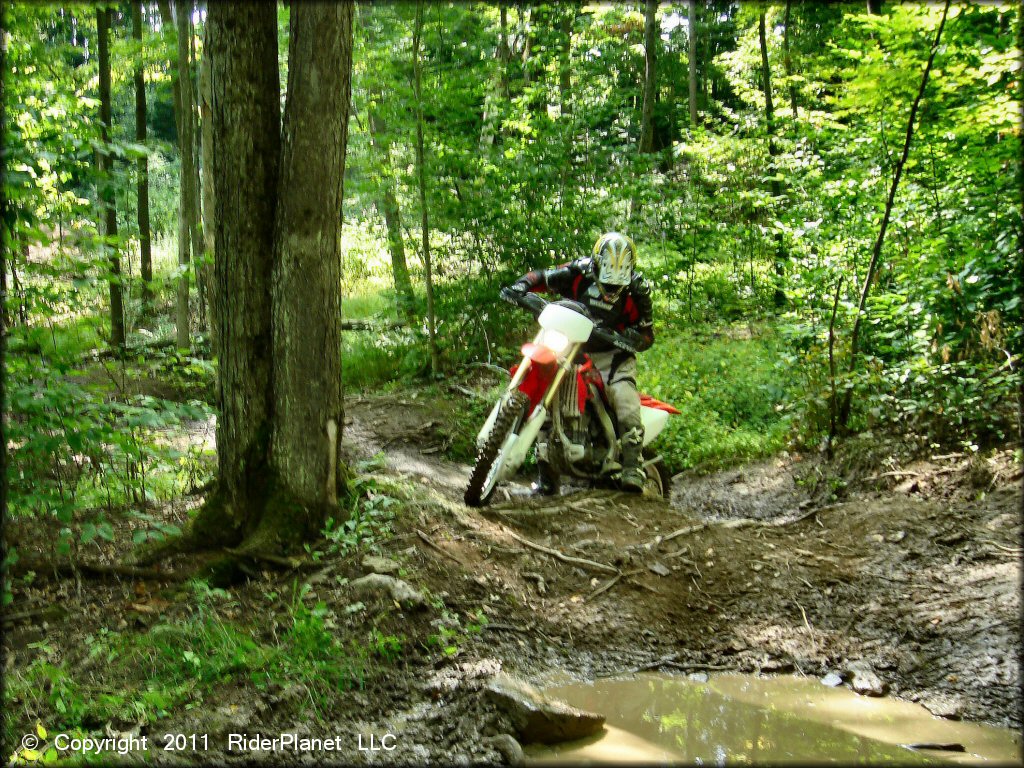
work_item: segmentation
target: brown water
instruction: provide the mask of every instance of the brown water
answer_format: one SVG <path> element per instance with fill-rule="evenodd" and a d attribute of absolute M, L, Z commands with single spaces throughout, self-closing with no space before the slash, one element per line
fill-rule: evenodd
<path fill-rule="evenodd" d="M 934 763 L 938 762 L 1022 764 L 1021 736 L 1008 729 L 937 719 L 921 706 L 892 699 L 863 697 L 843 687 L 829 688 L 814 678 L 784 677 L 765 678 L 734 674 L 713 675 L 705 682 L 683 678 L 651 674 L 625 679 L 600 680 L 592 684 L 575 684 L 550 687 L 544 691 L 575 706 L 604 714 L 607 719 L 604 733 L 586 740 L 551 747 L 527 746 L 528 760 L 535 765 L 589 762 L 698 763 L 720 765 L 728 763 Z M 910 744 L 962 744 L 963 752 L 909 748 Z"/>

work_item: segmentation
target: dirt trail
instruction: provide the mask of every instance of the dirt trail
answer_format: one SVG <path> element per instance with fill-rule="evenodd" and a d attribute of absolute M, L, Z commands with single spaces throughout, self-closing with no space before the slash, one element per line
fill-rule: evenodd
<path fill-rule="evenodd" d="M 432 520 L 431 541 L 451 555 L 444 567 L 459 561 L 472 576 L 463 599 L 497 591 L 513 596 L 519 610 L 491 618 L 519 627 L 510 662 L 537 679 L 554 666 L 582 676 L 613 674 L 638 667 L 844 674 L 853 661 L 867 662 L 891 694 L 922 703 L 936 714 L 1020 727 L 1020 468 L 1006 453 L 981 466 L 961 458 L 843 479 L 845 499 L 826 504 L 814 494 L 839 482 L 808 482 L 824 475 L 820 460 L 787 456 L 704 477 L 676 477 L 671 507 L 658 500 L 597 491 L 578 491 L 542 501 L 526 497 L 524 484 L 511 489 L 511 496 L 477 512 L 458 505 L 469 468 L 440 459 L 423 436 L 443 418 L 428 403 L 400 409 L 368 398 L 350 408 L 352 438 L 367 445 L 386 443 L 390 467 L 421 482 L 453 502 L 451 515 Z M 523 541 L 618 569 L 616 576 L 547 555 Z"/>
<path fill-rule="evenodd" d="M 230 599 L 206 609 L 225 622 L 239 622 L 261 642 L 273 645 L 292 619 L 287 602 L 267 595 L 293 595 L 301 578 L 312 587 L 302 600 L 323 606 L 337 635 L 365 643 L 369 633 L 404 638 L 399 660 L 375 664 L 362 689 L 346 692 L 333 711 L 309 713 L 303 684 L 259 688 L 245 673 L 220 684 L 197 706 L 136 725 L 144 733 L 205 732 L 218 744 L 228 732 L 326 734 L 400 733 L 402 750 L 373 757 L 376 762 L 493 762 L 508 759 L 490 739 L 508 731 L 479 688 L 478 679 L 499 667 L 536 683 L 614 675 L 644 669 L 784 672 L 820 676 L 866 662 L 891 694 L 922 703 L 937 714 L 1020 728 L 1021 467 L 1006 451 L 981 461 L 958 455 L 880 467 L 790 455 L 703 477 L 677 476 L 672 502 L 597 490 L 572 490 L 557 498 L 532 499 L 523 481 L 509 485 L 507 497 L 479 511 L 461 504 L 470 467 L 445 459 L 463 401 L 389 395 L 348 398 L 346 436 L 350 460 L 367 460 L 383 453 L 384 469 L 374 470 L 404 488 L 391 536 L 374 547 L 399 565 L 402 578 L 429 597 L 421 610 L 404 610 L 390 599 L 354 598 L 348 584 L 366 573 L 362 553 L 327 555 L 315 571 L 262 569 L 231 589 Z M 140 632 L 193 615 L 194 593 L 174 581 L 49 579 L 16 585 L 15 606 L 28 612 L 5 631 L 6 671 L 15 675 L 43 654 L 74 671 L 94 663 L 91 636 Z M 110 542 L 95 542 L 101 561 L 120 564 L 131 553 L 134 522 L 125 521 Z M 11 703 L 22 727 L 57 718 L 43 699 Z M 23 552 L 48 551 L 48 531 L 20 525 L 8 531 Z M 180 525 L 203 498 L 196 494 L 150 511 Z M 366 763 L 353 741 L 348 751 L 319 755 L 323 760 Z M 189 573 L 197 563 L 186 558 L 161 565 L 172 573 Z M 154 761 L 193 764 L 187 757 L 157 753 Z M 212 439 L 206 423 L 189 427 L 195 438 Z M 221 754 L 217 760 L 249 762 L 253 754 Z M 95 731 L 132 725 L 95 722 Z"/>

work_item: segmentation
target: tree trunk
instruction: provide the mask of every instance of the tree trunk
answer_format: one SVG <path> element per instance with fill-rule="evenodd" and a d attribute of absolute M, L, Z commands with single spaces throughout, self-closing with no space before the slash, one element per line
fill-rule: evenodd
<path fill-rule="evenodd" d="M 508 43 L 507 20 L 507 6 L 502 1 L 499 12 L 500 22 L 499 44 L 497 52 L 497 56 L 499 63 L 499 85 L 501 93 L 506 101 L 509 97 L 508 66 L 511 58 L 511 52 Z"/>
<path fill-rule="evenodd" d="M 791 10 L 792 0 L 786 0 L 784 23 L 784 35 L 783 39 L 784 61 L 784 70 L 789 83 L 788 83 L 791 106 L 791 110 L 794 120 L 798 119 L 797 89 L 795 84 L 792 80 L 793 74 L 793 69 L 789 41 L 790 37 L 791 19 Z"/>
<path fill-rule="evenodd" d="M 689 0 L 688 7 L 688 33 L 689 37 L 688 44 L 689 71 L 688 82 L 689 89 L 688 94 L 690 127 L 695 129 L 697 122 L 697 73 L 696 6 L 696 0 Z"/>
<path fill-rule="evenodd" d="M 294 3 L 291 10 L 287 101 L 283 122 L 281 175 L 278 190 L 273 281 L 274 423 L 270 460 L 276 482 L 292 504 L 296 502 L 306 510 L 302 521 L 288 521 L 288 527 L 299 525 L 299 536 L 319 533 L 328 512 L 336 507 L 342 482 L 339 466 L 343 419 L 341 380 L 341 270 L 340 231 L 351 80 L 353 3 Z M 268 510 L 264 520 L 280 531 L 282 510 Z"/>
<path fill-rule="evenodd" d="M 415 25 L 413 39 L 413 61 L 414 95 L 416 106 L 416 160 L 421 211 L 422 248 L 425 273 L 425 282 L 427 310 L 428 340 L 432 373 L 436 375 L 440 369 L 439 355 L 436 342 L 432 272 L 429 238 L 429 227 L 424 160 L 423 114 L 422 97 L 422 66 L 420 52 L 423 24 L 423 0 L 418 0 L 416 6 Z"/>
<path fill-rule="evenodd" d="M 561 35 L 562 47 L 560 52 L 559 69 L 559 89 L 560 111 L 562 115 L 568 116 L 572 114 L 571 63 L 571 54 L 572 32 L 577 6 L 573 3 L 565 10 L 561 20 Z"/>
<path fill-rule="evenodd" d="M 201 63 L 200 75 L 199 99 L 201 115 L 200 148 L 202 176 L 201 195 L 203 244 L 204 249 L 202 271 L 208 305 L 211 348 L 214 356 L 218 356 L 217 336 L 218 320 L 217 290 L 214 265 L 215 257 L 215 226 L 214 222 L 215 200 L 212 172 L 213 152 L 211 65 L 209 53 L 212 44 L 210 27 L 208 23 L 205 28 L 204 53 Z"/>
<path fill-rule="evenodd" d="M 149 199 L 148 156 L 143 155 L 137 159 L 137 215 L 140 249 L 140 269 L 142 284 L 142 294 L 143 314 L 151 312 L 153 295 L 152 288 L 152 256 Z M 142 25 L 142 0 L 135 0 L 132 4 L 132 17 L 133 37 L 140 46 L 139 59 L 134 70 L 136 142 L 144 147 L 147 139 L 147 115 L 144 73 L 141 48 L 143 40 Z"/>
<path fill-rule="evenodd" d="M 177 282 L 176 315 L 176 344 L 179 349 L 188 350 L 190 345 L 189 314 L 189 287 L 191 226 L 190 219 L 193 206 L 191 195 L 191 185 L 193 158 L 191 147 L 191 120 L 185 111 L 190 100 L 186 95 L 188 80 L 188 20 L 179 12 L 176 25 L 169 0 L 161 0 L 158 4 L 163 24 L 175 32 L 177 59 L 173 62 L 171 71 L 174 113 L 178 143 L 180 163 L 179 176 L 178 253 L 179 276 Z"/>
<path fill-rule="evenodd" d="M 913 103 L 908 121 L 904 144 L 901 156 L 897 162 L 893 179 L 885 207 L 879 233 L 874 245 L 867 273 L 862 284 L 860 298 L 852 332 L 848 370 L 850 374 L 855 370 L 859 348 L 859 334 L 867 299 L 881 253 L 896 194 L 904 166 L 908 158 L 913 135 L 914 125 L 919 106 L 925 92 L 933 62 L 938 49 L 950 5 L 950 0 L 946 0 L 943 12 L 922 77 L 918 92 Z M 839 421 L 840 428 L 846 430 L 851 409 L 853 391 L 851 387 L 846 390 L 840 412 Z"/>
<path fill-rule="evenodd" d="M 203 244 L 200 169 L 199 98 L 198 83 L 192 78 L 192 72 L 196 62 L 195 33 L 192 20 L 194 6 L 192 0 L 187 0 L 184 6 L 188 16 L 187 31 L 189 63 L 184 70 L 188 80 L 189 97 L 187 104 L 191 127 L 192 175 L 190 179 L 192 208 L 190 212 L 190 234 L 192 261 L 198 295 L 199 327 L 205 334 L 207 330 L 207 311 L 209 290 L 204 276 L 206 272 L 203 258 L 204 248 Z"/>
<path fill-rule="evenodd" d="M 267 456 L 271 432 L 272 380 L 271 281 L 280 142 L 279 89 L 276 6 L 266 3 L 216 3 L 210 3 L 207 20 L 210 63 L 211 173 L 214 189 L 215 282 L 218 306 L 231 308 L 217 314 L 219 415 L 217 420 L 218 494 L 196 521 L 196 537 L 214 544 L 234 544 L 258 521 L 267 489 Z"/>
<path fill-rule="evenodd" d="M 414 305 L 414 295 L 407 265 L 404 243 L 402 236 L 400 211 L 395 192 L 395 181 L 391 158 L 391 143 L 387 133 L 387 126 L 375 109 L 368 109 L 368 119 L 372 144 L 378 153 L 380 166 L 379 209 L 385 221 L 398 309 L 403 316 L 411 318 Z M 378 92 L 375 97 L 379 99 L 382 95 Z"/>
<path fill-rule="evenodd" d="M 110 345 L 119 350 L 125 347 L 125 334 L 120 261 L 117 247 L 113 241 L 117 236 L 117 227 L 114 184 L 111 172 L 112 165 L 108 147 L 111 127 L 111 69 L 109 45 L 110 10 L 104 6 L 97 10 L 99 63 L 99 92 L 100 100 L 101 146 L 98 153 L 100 196 L 104 217 L 104 250 L 109 249 L 109 290 L 111 317 Z"/>
<path fill-rule="evenodd" d="M 765 97 L 765 108 L 771 176 L 770 189 L 773 199 L 777 206 L 781 195 L 781 191 L 776 164 L 777 150 L 774 139 L 774 115 L 770 76 L 770 69 L 767 50 L 765 26 L 765 11 L 759 14 L 759 38 L 762 66 L 762 84 Z M 774 292 L 774 306 L 781 308 L 785 303 L 784 279 L 786 254 L 781 233 L 775 232 L 776 245 L 775 262 L 776 282 Z"/>
<path fill-rule="evenodd" d="M 658 0 L 646 0 L 645 19 L 645 70 L 639 151 L 643 153 L 652 153 L 654 148 L 654 129 L 653 125 L 654 107 L 657 89 L 656 76 L 656 47 L 659 34 L 656 17 L 658 5 Z"/>
<path fill-rule="evenodd" d="M 880 15 L 882 11 L 882 0 L 867 0 L 867 11 L 869 14 Z"/>

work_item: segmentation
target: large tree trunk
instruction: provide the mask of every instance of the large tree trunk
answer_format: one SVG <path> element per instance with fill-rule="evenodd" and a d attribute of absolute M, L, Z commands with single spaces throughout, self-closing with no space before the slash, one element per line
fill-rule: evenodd
<path fill-rule="evenodd" d="M 436 342 L 431 258 L 429 240 L 429 223 L 426 193 L 423 123 L 422 90 L 422 64 L 420 54 L 423 24 L 423 0 L 418 0 L 416 7 L 415 23 L 413 39 L 413 64 L 414 96 L 416 104 L 416 160 L 421 211 L 422 248 L 425 274 L 425 283 L 427 307 L 428 340 L 432 374 L 438 374 L 440 367 L 440 361 Z"/>
<path fill-rule="evenodd" d="M 765 108 L 770 164 L 769 171 L 771 175 L 770 192 L 777 205 L 782 194 L 778 178 L 776 159 L 778 151 L 774 139 L 774 114 L 765 27 L 765 12 L 761 11 L 759 18 L 759 40 L 762 64 L 762 85 L 765 98 Z M 786 254 L 782 234 L 776 231 L 775 236 L 776 245 L 775 262 L 776 282 L 774 292 L 774 302 L 776 307 L 782 307 L 785 303 L 784 279 Z"/>
<path fill-rule="evenodd" d="M 117 246 L 112 242 L 117 236 L 117 227 L 114 184 L 111 172 L 111 161 L 108 147 L 111 127 L 111 72 L 109 42 L 110 8 L 102 7 L 97 10 L 99 61 L 99 78 L 101 145 L 98 154 L 100 197 L 104 215 L 104 236 L 107 240 L 103 250 L 109 249 L 109 290 L 111 317 L 111 345 L 119 350 L 125 347 L 125 333 L 120 262 Z"/>
<path fill-rule="evenodd" d="M 697 54 L 696 17 L 697 13 L 695 0 L 689 0 L 688 7 L 688 57 L 689 61 L 688 80 L 688 94 L 690 127 L 694 128 L 697 123 Z"/>
<path fill-rule="evenodd" d="M 263 519 L 273 530 L 300 536 L 318 533 L 328 512 L 336 506 L 341 484 L 339 457 L 343 419 L 341 380 L 341 277 L 340 230 L 351 79 L 353 5 L 349 3 L 294 3 L 291 13 L 287 104 L 283 124 L 281 176 L 278 191 L 273 284 L 274 423 L 270 461 L 279 492 L 287 494 L 288 506 L 268 510 Z M 296 502 L 305 510 L 298 520 L 281 520 Z"/>
<path fill-rule="evenodd" d="M 143 312 L 148 313 L 152 306 L 152 256 L 149 199 L 148 156 L 144 155 L 137 159 L 137 217 L 140 247 L 140 269 L 142 284 L 142 296 Z M 135 0 L 132 4 L 132 17 L 133 37 L 139 45 L 139 60 L 134 70 L 136 142 L 144 147 L 147 139 L 147 116 L 144 72 L 141 49 L 143 40 L 142 25 L 142 0 Z"/>
<path fill-rule="evenodd" d="M 646 0 L 645 21 L 645 75 L 644 79 L 641 130 L 639 149 L 640 153 L 649 153 L 653 151 L 654 145 L 654 128 L 653 124 L 654 110 L 657 89 L 656 66 L 656 47 L 659 34 L 656 17 L 658 0 Z"/>
<path fill-rule="evenodd" d="M 380 171 L 379 200 L 378 206 L 385 221 L 398 309 L 405 317 L 411 317 L 414 305 L 414 295 L 408 269 L 401 227 L 401 219 L 400 210 L 395 192 L 395 180 L 391 157 L 391 143 L 387 133 L 387 126 L 376 110 L 370 108 L 368 112 L 371 141 L 379 156 Z"/>
<path fill-rule="evenodd" d="M 280 147 L 280 120 L 276 6 L 268 3 L 210 3 L 208 13 L 212 139 L 211 172 L 214 187 L 215 279 L 218 306 L 231 309 L 217 313 L 219 417 L 217 421 L 218 495 L 196 521 L 196 539 L 213 544 L 235 544 L 258 520 L 268 488 L 267 458 L 271 433 L 272 388 L 271 280 Z M 321 350 L 309 364 L 319 364 L 325 350 Z"/>
<path fill-rule="evenodd" d="M 209 52 L 211 47 L 211 31 L 208 23 L 205 28 L 204 53 L 201 61 L 200 76 L 199 99 L 201 115 L 200 148 L 202 175 L 201 195 L 202 225 L 204 256 L 201 269 L 208 303 L 211 347 L 214 357 L 218 356 L 217 332 L 218 328 L 217 311 L 218 313 L 216 282 L 214 263 L 215 257 L 215 231 L 214 218 L 215 204 L 214 185 L 212 176 L 213 148 L 211 74 L 211 64 Z"/>

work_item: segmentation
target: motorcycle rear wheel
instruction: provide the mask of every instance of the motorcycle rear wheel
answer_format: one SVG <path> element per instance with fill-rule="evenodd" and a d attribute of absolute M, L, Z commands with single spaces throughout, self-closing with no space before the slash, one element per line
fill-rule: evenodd
<path fill-rule="evenodd" d="M 508 439 L 520 425 L 527 414 L 530 401 L 525 394 L 517 390 L 510 395 L 508 399 L 500 408 L 492 428 L 478 454 L 464 497 L 465 503 L 471 507 L 479 507 L 485 505 L 492 496 L 511 446 L 506 444 Z"/>
<path fill-rule="evenodd" d="M 671 493 L 671 477 L 668 473 L 663 461 L 659 460 L 653 464 L 646 466 L 645 470 L 646 478 L 643 489 L 643 496 L 661 497 L 668 501 Z"/>

